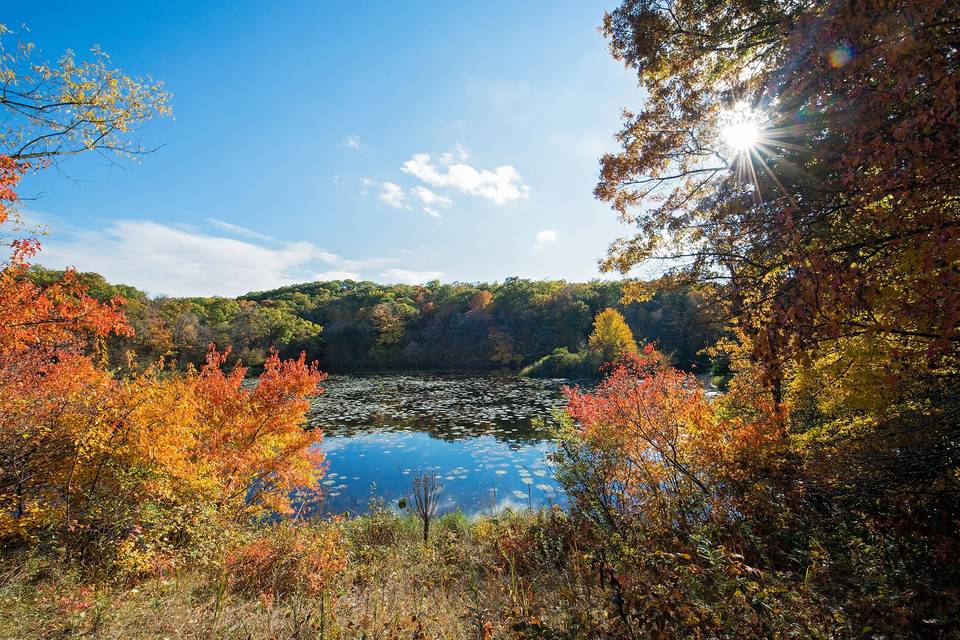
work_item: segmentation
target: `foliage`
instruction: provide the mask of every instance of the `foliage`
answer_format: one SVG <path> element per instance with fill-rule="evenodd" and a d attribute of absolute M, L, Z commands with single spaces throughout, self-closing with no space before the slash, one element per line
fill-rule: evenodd
<path fill-rule="evenodd" d="M 30 278 L 28 261 L 40 245 L 30 238 L 13 240 L 11 257 L 0 271 L 0 491 L 0 538 L 7 544 L 53 541 L 72 555 L 130 575 L 165 570 L 175 552 L 184 548 L 203 549 L 203 536 L 216 535 L 217 528 L 265 510 L 289 513 L 292 489 L 313 485 L 322 471 L 322 456 L 316 448 L 322 434 L 300 428 L 308 403 L 323 375 L 304 358 L 281 361 L 275 351 L 267 358 L 259 382 L 253 388 L 244 384 L 245 369 L 238 366 L 224 372 L 227 353 L 209 350 L 204 366 L 174 375 L 157 365 L 119 377 L 101 366 L 103 340 L 110 335 L 131 336 L 119 296 L 104 304 L 90 297 L 73 271 L 41 284 Z M 26 165 L 0 156 L 5 191 L 0 205 L 7 208 L 15 199 L 15 184 Z M 6 208 L 0 210 L 0 224 L 8 217 Z"/>
<path fill-rule="evenodd" d="M 233 551 L 227 561 L 226 570 L 232 590 L 250 596 L 281 597 L 300 594 L 311 597 L 323 594 L 346 565 L 345 549 L 340 529 L 335 526 L 305 524 L 284 522 L 257 533 L 253 539 Z"/>
<path fill-rule="evenodd" d="M 599 579 L 608 583 L 614 595 L 607 612 L 616 634 L 657 634 L 661 637 L 728 634 L 738 637 L 783 637 L 794 633 L 855 635 L 865 628 L 908 630 L 949 621 L 957 603 L 953 574 L 934 580 L 928 564 L 939 552 L 931 553 L 926 545 L 855 521 L 837 528 L 828 518 L 815 518 L 793 495 L 786 495 L 777 467 L 786 454 L 780 438 L 769 438 L 770 424 L 782 423 L 768 395 L 739 379 L 724 398 L 710 402 L 695 378 L 670 368 L 649 345 L 642 354 L 624 360 L 589 394 L 570 388 L 568 410 L 558 416 L 557 476 L 570 497 L 572 517 L 593 531 L 588 549 L 598 566 Z M 918 596 L 918 583 L 938 596 Z"/>
<path fill-rule="evenodd" d="M 560 377 L 590 379 L 599 379 L 606 364 L 636 353 L 637 346 L 629 327 L 620 313 L 612 308 L 607 308 L 597 314 L 594 320 L 593 329 L 586 346 L 576 353 L 572 353 L 564 347 L 557 348 L 553 352 L 521 370 L 520 375 L 534 377 Z"/>
<path fill-rule="evenodd" d="M 622 153 L 605 156 L 597 193 L 641 232 L 614 245 L 605 267 L 627 272 L 638 263 L 665 256 L 675 261 L 664 283 L 704 283 L 724 310 L 743 353 L 758 365 L 775 400 L 815 406 L 810 385 L 793 377 L 826 378 L 849 397 L 851 409 L 873 404 L 866 419 L 882 430 L 891 412 L 903 424 L 916 424 L 918 437 L 931 417 L 926 409 L 904 413 L 905 406 L 926 407 L 948 394 L 945 379 L 957 366 L 960 324 L 958 286 L 958 164 L 952 159 L 959 123 L 956 110 L 957 64 L 951 43 L 956 34 L 957 6 L 947 2 L 850 3 L 839 9 L 822 2 L 809 6 L 788 2 L 722 2 L 701 25 L 703 2 L 679 2 L 668 12 L 655 2 L 631 0 L 607 16 L 604 27 L 617 57 L 636 70 L 649 98 L 641 112 L 627 115 L 621 135 Z M 722 145 L 723 115 L 735 109 L 755 109 L 760 138 L 754 150 L 734 155 Z M 882 372 L 884 384 L 861 384 Z M 947 406 L 940 415 L 950 424 L 954 408 Z M 935 463 L 945 473 L 953 455 Z"/>
<path fill-rule="evenodd" d="M 588 341 L 589 347 L 600 353 L 604 362 L 611 362 L 625 355 L 636 353 L 637 346 L 632 333 L 621 314 L 613 308 L 607 308 L 598 314 L 594 320 L 593 329 Z"/>
<path fill-rule="evenodd" d="M 604 20 L 613 55 L 635 70 L 646 97 L 642 110 L 625 113 L 620 152 L 604 156 L 596 193 L 638 232 L 613 244 L 603 268 L 628 274 L 635 266 L 663 259 L 666 268 L 658 282 L 628 284 L 627 296 L 641 299 L 657 288 L 694 287 L 727 328 L 713 355 L 733 373 L 727 394 L 714 404 L 714 436 L 701 441 L 707 459 L 690 458 L 706 488 L 709 536 L 739 549 L 764 571 L 802 571 L 819 577 L 812 587 L 843 616 L 852 634 L 869 627 L 891 636 L 940 635 L 958 610 L 957 574 L 938 560 L 958 552 L 960 540 L 949 525 L 958 512 L 960 316 L 960 230 L 957 96 L 960 92 L 956 46 L 960 15 L 956 2 L 897 2 L 679 1 L 626 0 Z M 572 460 L 606 478 L 620 478 L 629 444 L 610 439 L 580 441 Z M 756 128 L 754 141 L 739 147 L 727 140 L 736 117 Z M 688 503 L 671 495 L 669 517 L 687 521 Z M 668 531 L 688 544 L 686 530 L 680 525 Z M 642 522 L 619 527 L 634 532 L 648 525 Z"/>
<path fill-rule="evenodd" d="M 130 137 L 142 123 L 154 117 L 171 115 L 170 94 L 164 91 L 162 84 L 151 79 L 133 78 L 111 65 L 109 56 L 97 47 L 91 50 L 90 60 L 78 60 L 74 52 L 68 50 L 54 63 L 35 61 L 36 46 L 20 39 L 0 23 L 0 81 L 4 85 L 0 95 L 0 107 L 5 113 L 3 129 L 0 133 L 0 150 L 16 162 L 35 160 L 52 161 L 60 157 L 95 150 L 126 155 L 141 154 L 150 151 Z"/>
<path fill-rule="evenodd" d="M 685 252 L 690 256 L 672 271 L 673 279 L 726 282 L 721 291 L 752 340 L 752 350 L 772 372 L 787 359 L 809 357 L 823 341 L 861 335 L 897 342 L 901 357 L 917 364 L 952 353 L 957 325 L 954 274 L 957 223 L 956 164 L 952 155 L 959 123 L 955 107 L 957 63 L 950 44 L 956 33 L 956 6 L 948 2 L 863 2 L 828 8 L 828 3 L 723 1 L 701 25 L 703 2 L 681 1 L 667 11 L 654 1 L 630 0 L 607 16 L 604 27 L 615 55 L 636 71 L 649 97 L 641 113 L 627 115 L 621 137 L 623 152 L 605 156 L 597 196 L 611 203 L 625 219 L 640 226 L 640 235 L 615 244 L 606 266 L 624 271 L 664 250 Z M 722 115 L 740 104 L 759 111 L 760 143 L 752 153 L 733 154 L 722 146 Z"/>
<path fill-rule="evenodd" d="M 337 281 L 302 284 L 236 298 L 152 298 L 130 286 L 108 284 L 99 274 L 78 273 L 73 276 L 89 288 L 90 296 L 105 302 L 119 295 L 125 299 L 123 309 L 134 335 L 109 338 L 107 345 L 112 365 L 125 368 L 128 351 L 133 351 L 142 365 L 163 357 L 181 367 L 203 364 L 209 343 L 230 352 L 229 364 L 238 361 L 258 372 L 274 347 L 283 358 L 295 357 L 302 351 L 332 371 L 395 369 L 479 369 L 516 368 L 529 365 L 559 349 L 582 350 L 591 330 L 590 317 L 615 304 L 633 333 L 657 344 L 685 369 L 706 363 L 702 351 L 716 335 L 710 318 L 702 308 L 703 296 L 693 291 L 669 292 L 642 303 L 618 304 L 623 292 L 621 283 L 511 280 L 494 284 L 381 285 L 370 282 Z M 32 265 L 28 276 L 40 285 L 60 279 L 64 273 Z M 592 357 L 582 367 L 583 377 L 595 377 L 601 363 Z"/>
<path fill-rule="evenodd" d="M 718 516 L 717 505 L 707 507 L 713 482 L 711 454 L 715 453 L 716 420 L 713 409 L 696 379 L 666 365 L 663 357 L 648 344 L 641 354 L 628 355 L 612 368 L 594 393 L 583 393 L 576 389 L 566 389 L 570 401 L 566 414 L 579 425 L 574 433 L 568 428 L 561 453 L 557 458 L 563 468 L 560 475 L 575 502 L 596 525 L 616 530 L 623 521 L 643 521 L 648 528 L 662 527 L 666 532 L 675 527 L 701 523 L 707 515 Z"/>

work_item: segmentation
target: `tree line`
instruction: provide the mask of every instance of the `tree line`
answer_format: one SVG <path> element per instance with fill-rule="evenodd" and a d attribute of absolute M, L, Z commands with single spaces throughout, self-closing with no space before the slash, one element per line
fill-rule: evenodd
<path fill-rule="evenodd" d="M 177 367 L 203 364 L 209 345 L 231 350 L 230 361 L 240 361 L 257 371 L 275 348 L 282 357 L 295 357 L 304 352 L 329 372 L 412 369 L 463 370 L 520 369 L 558 351 L 569 354 L 586 352 L 595 317 L 606 308 L 618 309 L 636 338 L 657 344 L 680 368 L 704 370 L 711 364 L 703 351 L 717 336 L 702 295 L 693 289 L 661 293 L 644 302 L 623 303 L 623 286 L 620 282 L 594 281 L 585 283 L 509 278 L 500 284 L 430 282 L 424 285 L 386 285 L 348 280 L 305 283 L 237 297 L 152 298 L 134 287 L 112 284 L 96 273 L 75 274 L 88 289 L 89 295 L 103 302 L 123 298 L 122 309 L 134 332 L 132 336 L 113 336 L 109 341 L 110 358 L 121 365 L 131 350 L 142 364 L 164 358 Z M 64 273 L 34 266 L 28 276 L 37 284 L 56 282 Z M 555 369 L 556 374 L 598 375 L 600 358 L 589 367 Z"/>

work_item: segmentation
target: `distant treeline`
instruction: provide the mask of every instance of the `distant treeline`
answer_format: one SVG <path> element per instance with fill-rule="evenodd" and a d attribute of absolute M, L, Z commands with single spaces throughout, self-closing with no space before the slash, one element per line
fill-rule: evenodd
<path fill-rule="evenodd" d="M 181 367 L 202 363 L 209 343 L 232 350 L 232 357 L 256 369 L 274 347 L 286 358 L 305 350 L 309 358 L 319 360 L 324 370 L 335 372 L 401 369 L 459 370 L 519 369 L 563 347 L 575 353 L 585 346 L 595 315 L 609 306 L 620 310 L 638 342 L 653 342 L 682 368 L 704 367 L 708 360 L 698 352 L 717 337 L 702 310 L 703 300 L 695 290 L 660 293 L 647 302 L 623 304 L 621 283 L 596 281 L 585 283 L 508 278 L 502 283 L 487 284 L 430 282 L 425 285 L 388 285 L 344 280 L 306 283 L 237 297 L 152 298 L 130 286 L 111 284 L 96 273 L 79 273 L 91 296 L 105 301 L 119 295 L 126 299 L 125 313 L 136 334 L 128 338 L 111 338 L 110 357 L 120 365 L 131 350 L 141 362 L 163 357 Z M 39 283 L 56 281 L 63 273 L 33 266 L 30 277 Z"/>

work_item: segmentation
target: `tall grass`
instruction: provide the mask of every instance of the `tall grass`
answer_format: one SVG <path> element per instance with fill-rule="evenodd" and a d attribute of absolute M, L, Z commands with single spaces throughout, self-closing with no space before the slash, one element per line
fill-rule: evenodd
<path fill-rule="evenodd" d="M 0 587 L 0 639 L 95 637 L 123 639 L 158 638 L 277 638 L 416 637 L 479 638 L 485 629 L 496 636 L 508 633 L 520 618 L 537 612 L 550 618 L 551 590 L 563 581 L 554 564 L 544 562 L 523 548 L 533 529 L 548 516 L 537 512 L 508 513 L 471 519 L 459 511 L 436 516 L 426 545 L 422 538 L 422 524 L 416 516 L 378 508 L 369 515 L 341 521 L 277 526 L 254 534 L 217 569 L 214 565 L 151 577 L 135 583 L 84 582 L 79 571 L 49 555 L 24 555 L 5 559 Z M 334 537 L 341 542 L 345 563 L 317 583 L 307 578 L 312 569 L 308 545 Z"/>

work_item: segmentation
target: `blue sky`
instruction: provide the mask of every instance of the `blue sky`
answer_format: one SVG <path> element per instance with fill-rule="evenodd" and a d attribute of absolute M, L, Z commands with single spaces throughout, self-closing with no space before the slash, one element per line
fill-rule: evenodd
<path fill-rule="evenodd" d="M 611 239 L 624 232 L 612 211 L 592 198 L 600 153 L 613 148 L 621 109 L 639 102 L 635 78 L 610 56 L 596 26 L 612 3 L 570 2 L 399 3 L 237 2 L 225 3 L 93 3 L 79 11 L 64 2 L 35 2 L 6 7 L 0 19 L 16 32 L 24 24 L 47 59 L 100 44 L 124 71 L 161 78 L 174 96 L 174 118 L 150 123 L 140 134 L 144 144 L 164 146 L 141 161 L 112 166 L 97 157 L 74 158 L 23 183 L 27 218 L 48 225 L 39 262 L 51 267 L 77 266 L 161 295 L 233 295 L 307 280 L 347 277 L 393 282 L 501 280 L 510 276 L 587 280 L 598 276 L 597 263 Z"/>

